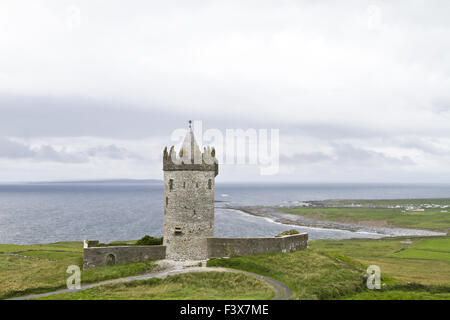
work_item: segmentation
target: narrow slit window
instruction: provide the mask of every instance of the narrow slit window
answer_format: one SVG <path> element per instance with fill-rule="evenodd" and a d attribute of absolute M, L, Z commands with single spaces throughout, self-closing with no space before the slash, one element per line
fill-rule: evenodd
<path fill-rule="evenodd" d="M 169 190 L 172 191 L 173 189 L 173 179 L 170 179 L 169 182 Z"/>
<path fill-rule="evenodd" d="M 167 196 L 166 198 L 166 207 L 167 207 L 169 202 L 169 198 Z"/>
<path fill-rule="evenodd" d="M 208 181 L 208 189 L 212 189 L 212 181 L 210 178 Z"/>
<path fill-rule="evenodd" d="M 183 188 L 187 187 L 186 186 L 186 182 L 183 182 Z"/>
<path fill-rule="evenodd" d="M 197 181 L 196 185 L 197 189 L 199 187 L 199 183 Z"/>

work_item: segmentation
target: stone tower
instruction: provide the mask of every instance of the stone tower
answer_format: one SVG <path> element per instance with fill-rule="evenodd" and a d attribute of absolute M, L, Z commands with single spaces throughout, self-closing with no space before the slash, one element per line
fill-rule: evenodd
<path fill-rule="evenodd" d="M 184 260 L 207 259 L 207 251 L 206 238 L 214 236 L 214 180 L 218 173 L 218 163 L 215 157 L 215 148 L 206 147 L 202 153 L 195 140 L 191 127 L 190 126 L 178 155 L 172 145 L 169 152 L 165 147 L 163 157 L 164 183 L 164 238 L 163 243 L 166 247 L 166 255 L 167 259 Z"/>

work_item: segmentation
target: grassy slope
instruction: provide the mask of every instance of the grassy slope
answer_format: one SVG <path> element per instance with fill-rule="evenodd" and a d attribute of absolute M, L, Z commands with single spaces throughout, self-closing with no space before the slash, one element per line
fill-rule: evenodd
<path fill-rule="evenodd" d="M 173 299 L 182 300 L 186 299 L 199 300 L 221 299 L 226 300 L 259 299 L 259 300 L 270 299 L 273 295 L 272 289 L 264 282 L 251 276 L 239 273 L 217 272 L 203 272 L 201 273 L 194 273 L 175 275 L 162 279 L 153 279 L 106 285 L 81 291 L 76 293 L 55 294 L 41 299 L 50 300 L 115 300 L 138 299 L 152 300 L 156 299 L 160 300 Z"/>
<path fill-rule="evenodd" d="M 293 208 L 279 208 L 279 210 L 287 213 L 301 215 L 312 219 L 333 221 L 359 224 L 379 222 L 385 223 L 386 226 L 408 228 L 436 230 L 440 230 L 448 232 L 450 229 L 450 212 L 445 213 L 441 213 L 440 210 L 434 209 L 427 210 L 423 212 L 414 212 L 410 211 L 402 212 L 403 209 L 376 208 L 342 207 L 295 207 Z"/>
<path fill-rule="evenodd" d="M 294 298 L 301 299 L 450 299 L 450 263 L 446 258 L 449 252 L 450 236 L 431 238 L 413 238 L 412 243 L 405 238 L 387 239 L 322 240 L 310 241 L 310 247 L 305 250 L 284 254 L 273 254 L 239 257 L 232 257 L 228 259 L 213 259 L 208 264 L 212 266 L 225 266 L 254 272 L 266 275 L 286 283 L 294 292 Z M 372 291 L 365 288 L 365 269 L 372 264 L 381 266 L 383 290 Z M 421 255 L 414 258 L 404 257 L 398 253 L 420 251 Z"/>
<path fill-rule="evenodd" d="M 290 287 L 293 292 L 293 299 L 326 299 L 337 298 L 341 296 L 363 290 L 364 276 L 363 272 L 347 262 L 338 260 L 324 254 L 308 249 L 289 253 L 255 255 L 251 256 L 233 257 L 226 259 L 213 259 L 208 262 L 208 266 L 222 266 L 249 271 L 268 276 L 283 282 Z"/>
<path fill-rule="evenodd" d="M 395 290 L 390 290 L 386 291 L 367 291 L 345 298 L 348 300 L 450 300 L 450 293 L 432 293 L 425 291 L 417 291 Z"/>
<path fill-rule="evenodd" d="M 361 293 L 349 296 L 350 299 L 450 299 L 450 262 L 448 258 L 450 251 L 450 237 L 433 237 L 431 238 L 410 238 L 411 242 L 404 238 L 371 240 L 367 239 L 339 240 L 318 240 L 310 242 L 310 247 L 314 250 L 333 255 L 342 255 L 366 266 L 371 265 L 379 265 L 382 273 L 382 283 L 387 284 L 382 291 L 371 291 L 367 290 Z"/>
<path fill-rule="evenodd" d="M 450 237 L 416 237 L 402 238 L 335 240 L 312 240 L 308 249 L 285 254 L 270 254 L 209 260 L 208 266 L 225 266 L 267 275 L 285 283 L 293 290 L 294 298 L 303 299 L 431 299 L 450 299 Z M 4 298 L 14 296 L 48 291 L 65 287 L 67 265 L 75 264 L 82 265 L 82 243 L 69 242 L 44 245 L 19 246 L 15 245 L 0 245 L 0 297 Z M 114 299 L 157 297 L 161 299 L 218 298 L 228 299 L 227 293 L 231 293 L 230 298 L 257 298 L 264 291 L 249 291 L 249 296 L 235 291 L 251 284 L 251 279 L 232 280 L 219 277 L 202 280 L 183 275 L 178 284 L 171 283 L 171 277 L 164 281 L 158 280 L 133 284 L 115 284 L 112 289 L 107 287 L 88 290 L 73 298 L 87 299 L 91 298 Z M 141 273 L 152 268 L 151 261 L 144 263 L 135 263 L 99 268 L 83 271 L 82 280 L 86 283 Z M 380 266 L 385 285 L 383 291 L 370 291 L 365 288 L 365 267 L 374 264 Z M 10 255 L 16 254 L 41 259 L 39 260 Z"/>
<path fill-rule="evenodd" d="M 359 204 L 365 206 L 388 206 L 392 205 L 413 206 L 418 206 L 427 204 L 432 205 L 430 204 L 441 205 L 450 205 L 450 198 L 436 198 L 434 199 L 391 199 L 357 200 L 329 200 L 323 201 L 329 205 L 346 205 Z"/>
<path fill-rule="evenodd" d="M 310 241 L 310 247 L 321 252 L 330 253 L 336 253 L 347 256 L 358 261 L 367 266 L 372 264 L 379 265 L 383 272 L 395 278 L 405 282 L 413 282 L 425 285 L 450 285 L 450 262 L 448 259 L 450 241 L 450 237 L 434 237 L 432 238 L 410 238 L 412 243 L 410 243 L 403 238 L 396 239 L 388 238 L 375 240 L 367 239 L 339 240 L 322 240 Z"/>
<path fill-rule="evenodd" d="M 71 275 L 66 273 L 68 265 L 77 265 L 82 267 L 82 242 L 59 242 L 59 243 L 39 245 L 12 245 L 0 244 L 0 299 L 34 293 L 40 293 L 66 287 L 66 279 Z M 81 277 L 82 283 L 87 283 L 139 274 L 151 269 L 153 265 L 151 261 L 126 264 L 106 267 L 102 267 L 83 271 Z"/>

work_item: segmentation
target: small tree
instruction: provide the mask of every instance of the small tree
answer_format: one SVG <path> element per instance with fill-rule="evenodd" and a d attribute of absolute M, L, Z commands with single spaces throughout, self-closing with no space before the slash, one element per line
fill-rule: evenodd
<path fill-rule="evenodd" d="M 155 238 L 148 235 L 145 235 L 145 236 L 138 240 L 137 239 L 136 245 L 162 245 L 163 241 L 163 238 Z"/>
<path fill-rule="evenodd" d="M 279 237 L 288 235 L 292 235 L 299 234 L 298 230 L 295 229 L 291 229 L 289 230 L 281 232 L 279 235 L 276 236 Z"/>

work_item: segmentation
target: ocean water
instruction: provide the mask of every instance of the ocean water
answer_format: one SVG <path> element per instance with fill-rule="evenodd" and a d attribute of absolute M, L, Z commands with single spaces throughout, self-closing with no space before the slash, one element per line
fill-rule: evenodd
<path fill-rule="evenodd" d="M 0 185 L 0 243 L 29 244 L 62 241 L 80 241 L 86 239 L 97 239 L 103 242 L 136 239 L 146 235 L 161 236 L 163 224 L 163 192 L 162 183 L 66 183 L 18 184 Z M 216 184 L 215 235 L 219 237 L 254 237 L 273 236 L 292 227 L 280 224 L 261 217 L 255 217 L 236 210 L 226 209 L 225 205 L 270 205 L 279 206 L 295 205 L 308 200 L 341 199 L 381 199 L 450 197 L 450 184 L 422 185 L 329 184 L 305 184 L 299 185 L 265 184 Z M 382 236 L 376 233 L 300 227 L 296 226 L 298 230 L 309 233 L 310 239 L 370 237 L 374 238 Z"/>

